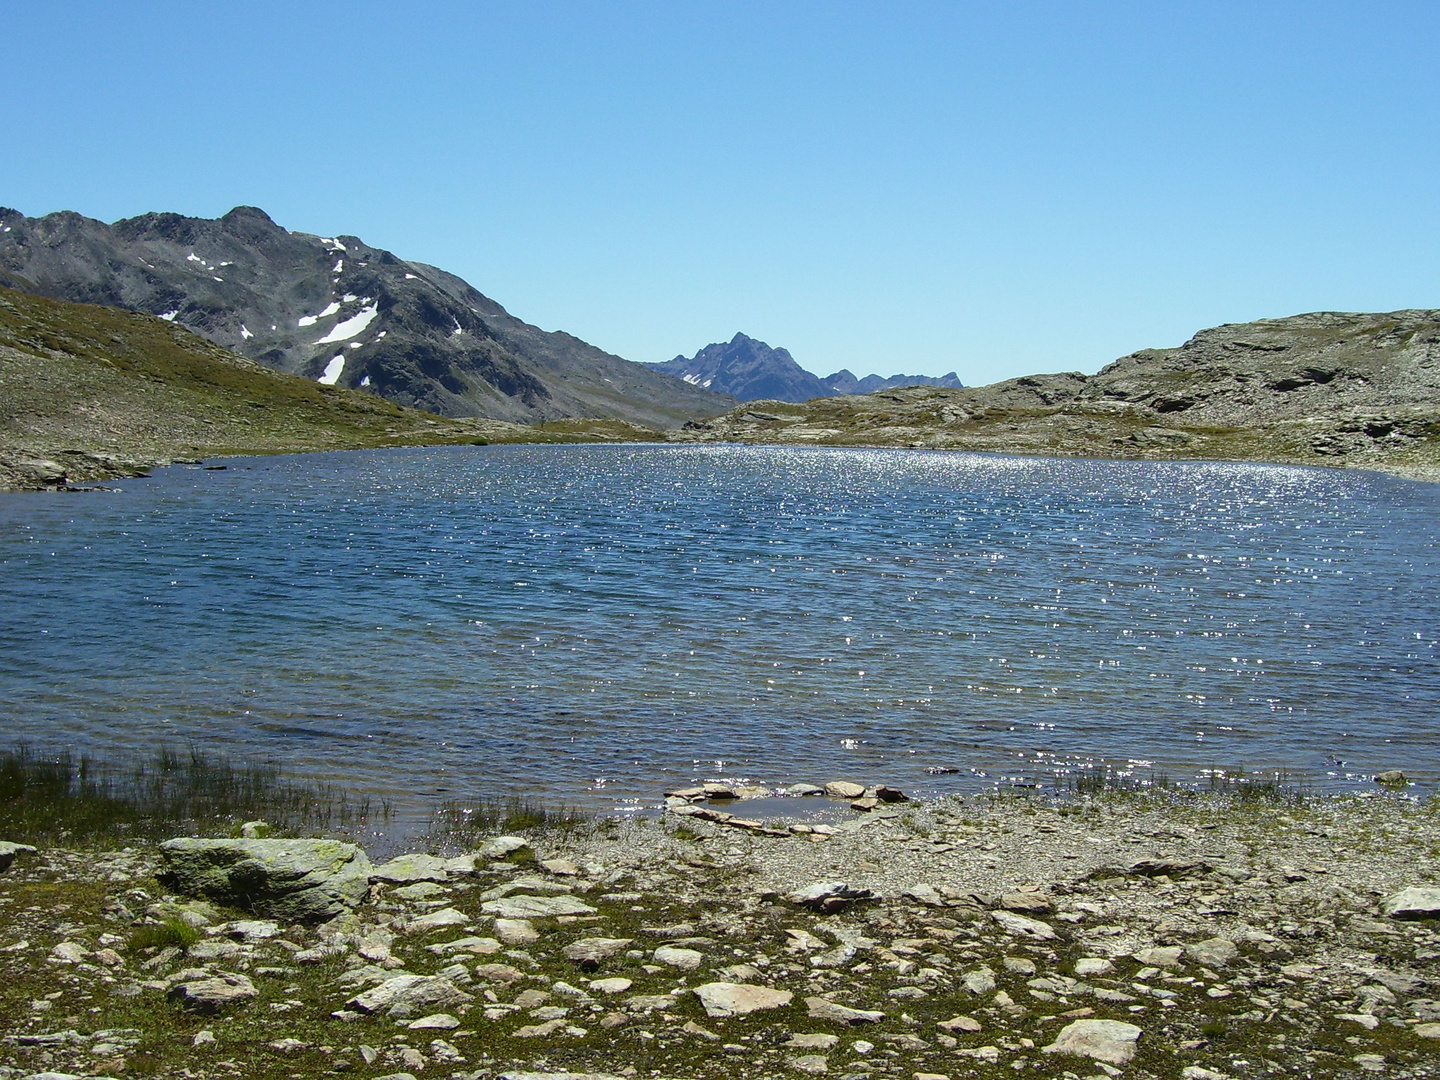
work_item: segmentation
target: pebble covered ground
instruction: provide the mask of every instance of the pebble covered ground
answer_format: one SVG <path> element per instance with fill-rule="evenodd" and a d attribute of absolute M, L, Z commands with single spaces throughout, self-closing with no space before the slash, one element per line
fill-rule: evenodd
<path fill-rule="evenodd" d="M 166 889 L 159 847 L 21 852 L 0 876 L 0 1080 L 46 1074 L 204 1078 L 447 1077 L 464 1080 L 533 1074 L 662 1077 L 1066 1077 L 1426 1077 L 1440 1074 L 1440 809 L 1392 795 L 1270 803 L 1206 797 L 989 797 L 884 803 L 831 825 L 737 822 L 726 814 L 742 807 L 690 793 L 661 820 L 603 821 L 491 843 L 478 852 L 407 856 L 378 867 L 360 906 L 321 925 L 291 925 Z"/>

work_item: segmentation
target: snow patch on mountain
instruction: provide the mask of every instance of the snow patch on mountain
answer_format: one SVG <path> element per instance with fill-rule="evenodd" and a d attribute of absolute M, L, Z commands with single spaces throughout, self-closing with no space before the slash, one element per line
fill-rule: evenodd
<path fill-rule="evenodd" d="M 355 315 L 339 323 L 327 334 L 315 342 L 316 346 L 348 340 L 363 332 L 375 318 L 378 312 L 378 306 L 372 303 Z"/>

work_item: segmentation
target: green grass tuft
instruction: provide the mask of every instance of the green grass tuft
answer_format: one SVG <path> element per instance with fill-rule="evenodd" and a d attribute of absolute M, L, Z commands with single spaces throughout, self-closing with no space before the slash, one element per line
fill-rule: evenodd
<path fill-rule="evenodd" d="M 138 926 L 132 931 L 127 944 L 130 951 L 137 952 L 147 949 L 156 949 L 174 946 L 186 951 L 204 936 L 200 930 L 178 917 L 169 917 L 158 923 Z"/>

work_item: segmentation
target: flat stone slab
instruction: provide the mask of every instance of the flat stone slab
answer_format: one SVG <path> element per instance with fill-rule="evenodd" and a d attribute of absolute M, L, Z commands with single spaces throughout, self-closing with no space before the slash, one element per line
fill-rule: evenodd
<path fill-rule="evenodd" d="M 406 933 L 421 934 L 443 928 L 465 926 L 471 922 L 470 917 L 452 907 L 447 907 L 410 920 L 405 927 Z"/>
<path fill-rule="evenodd" d="M 400 856 L 373 869 L 370 880 L 398 884 L 408 884 L 418 882 L 447 882 L 450 878 L 449 860 L 425 854 L 409 854 Z"/>
<path fill-rule="evenodd" d="M 749 1014 L 758 1011 L 784 1007 L 791 1003 L 794 996 L 792 992 L 757 985 L 716 982 L 697 987 L 695 992 L 708 1016 L 716 1018 Z"/>
<path fill-rule="evenodd" d="M 421 976 L 406 974 L 391 978 L 346 1002 L 347 1007 L 362 1013 L 384 1012 L 390 1016 L 400 1019 L 433 1009 L 446 1009 L 472 1000 L 472 995 L 460 989 L 449 980 L 438 976 Z"/>
<path fill-rule="evenodd" d="M 1063 1053 L 1087 1057 L 1115 1066 L 1123 1066 L 1133 1059 L 1142 1029 L 1135 1025 L 1120 1021 L 1110 1020 L 1080 1019 L 1063 1028 L 1053 1043 L 1042 1048 L 1045 1053 Z"/>
<path fill-rule="evenodd" d="M 1404 920 L 1440 918 L 1440 889 L 1416 887 L 1409 887 L 1386 899 L 1381 906 L 1382 913 L 1390 918 Z"/>
<path fill-rule="evenodd" d="M 167 841 L 159 847 L 165 864 L 160 878 L 166 886 L 186 895 L 202 896 L 284 922 L 317 922 L 331 919 L 357 907 L 368 893 L 372 866 L 364 851 L 355 845 L 332 840 L 214 839 L 179 838 Z"/>
<path fill-rule="evenodd" d="M 816 996 L 805 998 L 809 1017 L 816 1019 L 852 1025 L 878 1022 L 885 1019 L 885 1013 L 880 1011 L 856 1009 L 841 1005 L 824 998 Z"/>
<path fill-rule="evenodd" d="M 241 974 L 221 973 L 213 977 L 191 980 L 174 985 L 168 992 L 168 996 L 190 1011 L 205 1014 L 217 1014 L 232 1006 L 246 1002 L 258 996 L 258 991 L 250 980 Z"/>
<path fill-rule="evenodd" d="M 592 937 L 580 939 L 564 947 L 562 954 L 585 970 L 594 970 L 601 962 L 625 951 L 634 943 L 632 938 L 610 938 Z"/>
<path fill-rule="evenodd" d="M 1185 946 L 1185 952 L 1192 960 L 1207 967 L 1214 968 L 1224 967 L 1237 958 L 1239 954 L 1238 946 L 1231 940 L 1217 937 Z"/>
<path fill-rule="evenodd" d="M 657 962 L 683 970 L 690 971 L 696 970 L 703 961 L 704 955 L 697 950 L 668 946 L 663 946 L 654 950 L 653 957 Z"/>
<path fill-rule="evenodd" d="M 1180 966 L 1185 949 L 1180 946 L 1166 946 L 1141 949 L 1132 954 L 1134 959 L 1143 965 L 1164 968 L 1176 968 Z"/>
<path fill-rule="evenodd" d="M 993 920 L 1008 933 L 1036 940 L 1054 940 L 1057 936 L 1054 928 L 1045 922 L 1003 910 L 997 910 L 990 913 Z"/>
<path fill-rule="evenodd" d="M 460 951 L 478 955 L 493 955 L 501 950 L 501 942 L 495 938 L 472 936 L 467 936 L 455 940 L 425 946 L 426 951 L 443 956 L 452 952 Z"/>
<path fill-rule="evenodd" d="M 483 912 L 508 919 L 525 919 L 572 915 L 596 914 L 596 909 L 568 895 L 545 896 L 513 895 L 508 897 L 484 902 L 481 906 Z"/>

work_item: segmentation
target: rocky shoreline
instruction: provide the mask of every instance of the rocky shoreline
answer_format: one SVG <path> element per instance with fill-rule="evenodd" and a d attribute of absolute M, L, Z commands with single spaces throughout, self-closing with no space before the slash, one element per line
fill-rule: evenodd
<path fill-rule="evenodd" d="M 1079 1077 L 1440 1076 L 1440 812 L 1395 794 L 1268 803 L 1213 796 L 971 797 L 913 803 L 861 790 L 869 810 L 834 824 L 774 820 L 745 824 L 702 788 L 675 794 L 662 821 L 598 821 L 574 828 L 491 839 L 474 851 L 409 854 L 375 867 L 357 846 L 336 841 L 266 839 L 259 823 L 235 840 L 186 839 L 100 851 L 0 847 L 0 1027 L 0 1080 L 54 1076 L 531 1078 L 535 1076 L 750 1077 Z"/>

